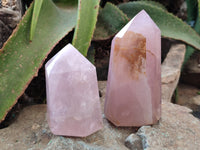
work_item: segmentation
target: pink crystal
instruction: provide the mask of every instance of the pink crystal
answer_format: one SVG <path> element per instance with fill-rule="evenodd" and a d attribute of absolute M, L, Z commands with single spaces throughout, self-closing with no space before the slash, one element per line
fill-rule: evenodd
<path fill-rule="evenodd" d="M 104 111 L 107 119 L 117 126 L 140 126 L 153 124 L 157 122 L 160 118 L 161 112 L 161 34 L 159 29 L 153 21 L 146 12 L 143 10 L 135 16 L 114 38 L 112 41 L 109 69 L 107 87 L 105 107 Z"/>
<path fill-rule="evenodd" d="M 69 44 L 59 52 L 51 59 L 47 63 L 45 66 L 46 76 L 47 105 L 47 113 L 49 126 L 53 134 L 58 135 L 72 136 L 83 137 L 87 136 L 101 129 L 103 124 L 102 122 L 101 109 L 100 107 L 98 87 L 96 73 L 96 68 L 80 53 L 70 44 Z"/>

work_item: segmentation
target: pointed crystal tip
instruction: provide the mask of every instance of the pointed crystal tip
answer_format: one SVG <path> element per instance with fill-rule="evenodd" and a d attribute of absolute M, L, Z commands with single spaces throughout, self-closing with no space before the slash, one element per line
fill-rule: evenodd
<path fill-rule="evenodd" d="M 122 38 L 126 31 L 132 31 L 138 33 L 145 28 L 150 32 L 151 30 L 157 32 L 161 33 L 160 32 L 160 29 L 158 27 L 152 19 L 144 9 L 143 9 L 122 28 L 116 35 L 116 37 Z"/>

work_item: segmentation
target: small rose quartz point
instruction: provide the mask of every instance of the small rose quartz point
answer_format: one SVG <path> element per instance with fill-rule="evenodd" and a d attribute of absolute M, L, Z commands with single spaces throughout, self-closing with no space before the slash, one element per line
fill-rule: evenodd
<path fill-rule="evenodd" d="M 104 112 L 107 119 L 117 126 L 140 126 L 153 124 L 157 123 L 160 118 L 161 114 L 161 35 L 160 31 L 158 27 L 144 10 L 142 10 L 116 35 L 112 41 L 111 52 L 108 77 L 107 88 Z"/>
<path fill-rule="evenodd" d="M 98 83 L 97 85 L 96 67 L 92 64 L 80 53 L 70 44 L 69 44 L 56 54 L 53 58 L 49 60 L 45 66 L 46 80 L 47 102 L 47 115 L 49 127 L 53 134 L 57 135 L 72 136 L 81 137 L 85 137 L 101 129 L 103 125 L 102 118 L 101 108 L 99 100 Z"/>

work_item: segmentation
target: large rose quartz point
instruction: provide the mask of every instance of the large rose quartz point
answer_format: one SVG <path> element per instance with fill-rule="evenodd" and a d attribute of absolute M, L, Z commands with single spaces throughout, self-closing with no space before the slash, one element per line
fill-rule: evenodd
<path fill-rule="evenodd" d="M 50 59 L 45 66 L 46 80 L 47 102 L 47 115 L 49 127 L 53 134 L 58 135 L 71 136 L 84 137 L 89 135 L 101 129 L 103 125 L 102 118 L 101 108 L 99 100 L 98 83 L 97 85 L 96 67 L 92 64 L 80 53 L 70 44 L 68 44 L 51 59 Z"/>
<path fill-rule="evenodd" d="M 142 10 L 116 35 L 112 41 L 111 52 L 108 77 L 107 88 L 104 112 L 107 119 L 117 126 L 140 126 L 153 124 L 157 123 L 160 118 L 161 114 L 161 35 L 160 31 L 158 27 L 144 10 Z"/>

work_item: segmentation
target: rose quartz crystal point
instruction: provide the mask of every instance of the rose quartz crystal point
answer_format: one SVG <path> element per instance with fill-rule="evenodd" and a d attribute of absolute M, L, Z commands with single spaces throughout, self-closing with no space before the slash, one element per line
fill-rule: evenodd
<path fill-rule="evenodd" d="M 112 41 L 109 69 L 107 87 L 105 106 L 104 110 L 106 118 L 110 121 L 117 126 L 139 126 L 148 125 L 152 124 L 157 123 L 160 118 L 161 114 L 161 34 L 159 29 L 153 21 L 146 12 L 142 10 L 116 35 Z"/>
<path fill-rule="evenodd" d="M 47 115 L 49 126 L 53 134 L 58 135 L 71 136 L 84 137 L 89 135 L 101 129 L 103 125 L 102 120 L 101 108 L 99 100 L 98 83 L 97 85 L 96 69 L 94 65 L 93 65 L 80 53 L 70 44 L 69 44 L 59 52 L 51 59 L 47 63 L 45 66 L 46 80 L 47 102 Z"/>

